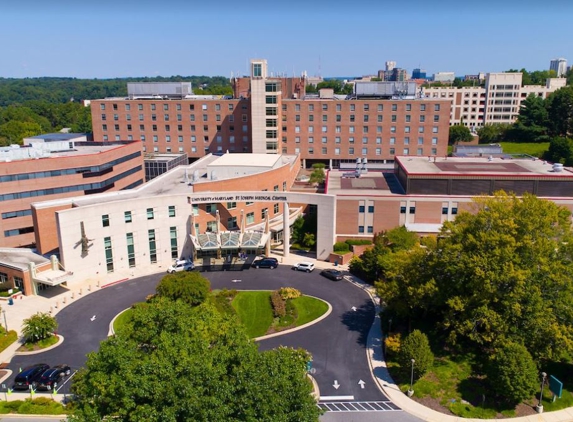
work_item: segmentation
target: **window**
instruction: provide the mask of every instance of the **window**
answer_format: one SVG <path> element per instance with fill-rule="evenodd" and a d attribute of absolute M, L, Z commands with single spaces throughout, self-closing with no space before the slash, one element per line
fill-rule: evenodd
<path fill-rule="evenodd" d="M 392 111 L 397 111 L 397 104 L 392 104 L 392 109 L 391 107 Z"/>
<path fill-rule="evenodd" d="M 401 206 L 400 209 L 400 213 L 402 214 L 406 214 L 406 206 Z"/>
<path fill-rule="evenodd" d="M 405 133 L 410 133 L 410 126 L 405 126 Z"/>
<path fill-rule="evenodd" d="M 254 212 L 249 212 L 251 213 L 247 213 L 246 218 L 246 223 L 249 224 L 253 224 L 254 222 Z"/>
<path fill-rule="evenodd" d="M 389 150 L 389 154 L 391 155 L 395 155 L 395 148 L 390 148 Z"/>
<path fill-rule="evenodd" d="M 420 107 L 420 111 L 424 111 L 426 110 L 426 106 L 425 104 L 421 104 Z"/>
<path fill-rule="evenodd" d="M 380 154 L 381 156 L 381 150 L 382 152 L 381 148 L 376 148 L 375 150 L 375 154 L 379 156 Z"/>
<path fill-rule="evenodd" d="M 364 233 L 364 226 L 358 226 L 358 232 L 360 233 Z"/>
<path fill-rule="evenodd" d="M 285 188 L 287 188 L 287 184 L 285 180 L 282 184 L 282 190 L 284 191 L 288 190 Z"/>
<path fill-rule="evenodd" d="M 237 217 L 229 217 L 227 220 L 227 229 L 231 229 L 239 227 L 237 225 Z"/>
<path fill-rule="evenodd" d="M 422 126 L 421 125 L 418 129 L 418 133 L 424 133 L 424 127 Z"/>
<path fill-rule="evenodd" d="M 351 104 L 350 107 L 350 111 L 355 111 L 355 104 Z"/>
<path fill-rule="evenodd" d="M 411 214 L 415 214 L 416 210 L 416 207 L 414 206 L 410 206 L 409 209 L 409 213 Z"/>
<path fill-rule="evenodd" d="M 435 122 L 439 122 L 439 120 L 440 116 L 438 115 L 434 115 L 433 120 Z"/>
<path fill-rule="evenodd" d="M 359 213 L 364 213 L 365 211 L 365 206 L 363 205 L 359 205 Z"/>
<path fill-rule="evenodd" d="M 274 213 L 275 214 L 279 213 L 279 204 L 277 203 L 273 205 L 273 209 Z"/>
<path fill-rule="evenodd" d="M 262 77 L 262 64 L 260 63 L 254 63 L 253 66 L 253 77 Z"/>
<path fill-rule="evenodd" d="M 354 155 L 354 148 L 349 148 L 349 155 Z"/>
<path fill-rule="evenodd" d="M 227 202 L 227 209 L 235 209 L 236 207 L 236 202 Z"/>
<path fill-rule="evenodd" d="M 364 156 L 368 155 L 368 148 L 362 148 L 362 155 Z"/>
<path fill-rule="evenodd" d="M 168 209 L 168 213 L 169 217 L 175 217 L 176 215 L 176 213 L 175 206 L 169 206 Z"/>
<path fill-rule="evenodd" d="M 449 210 L 447 206 L 443 207 L 442 208 L 442 215 L 447 215 Z"/>
<path fill-rule="evenodd" d="M 148 232 L 149 253 L 150 263 L 153 263 L 152 264 L 157 262 L 157 256 L 156 243 L 155 230 L 151 228 Z"/>
<path fill-rule="evenodd" d="M 420 115 L 419 120 L 421 123 L 425 122 L 425 115 Z"/>
<path fill-rule="evenodd" d="M 409 155 L 409 148 L 404 148 L 403 151 L 403 155 Z"/>
<path fill-rule="evenodd" d="M 113 257 L 113 252 L 112 248 L 111 237 L 105 237 L 104 240 L 104 245 L 106 261 L 107 272 L 113 272 L 114 270 Z"/>
<path fill-rule="evenodd" d="M 367 112 L 368 110 L 369 112 L 369 104 L 364 104 L 363 106 L 363 110 Z"/>
<path fill-rule="evenodd" d="M 206 204 L 206 212 L 209 213 L 215 213 L 217 209 L 217 204 Z"/>
<path fill-rule="evenodd" d="M 434 111 L 440 111 L 440 104 L 435 104 L 434 107 Z"/>
<path fill-rule="evenodd" d="M 404 139 L 404 143 L 405 145 L 409 145 L 410 141 L 410 138 L 409 137 L 405 137 Z"/>
<path fill-rule="evenodd" d="M 434 126 L 432 129 L 432 133 L 438 133 L 438 127 Z"/>
<path fill-rule="evenodd" d="M 110 224 L 109 215 L 105 214 L 107 215 L 102 215 L 102 226 L 105 227 L 109 227 Z"/>
<path fill-rule="evenodd" d="M 261 219 L 263 219 L 263 221 L 266 217 L 268 212 L 268 208 L 263 208 L 261 211 Z"/>
<path fill-rule="evenodd" d="M 383 104 L 378 104 L 377 106 L 377 110 L 378 112 L 382 112 L 383 110 Z"/>
<path fill-rule="evenodd" d="M 100 104 L 100 108 L 101 110 L 105 110 L 105 104 L 101 103 L 103 104 Z"/>
<path fill-rule="evenodd" d="M 217 223 L 214 221 L 209 221 L 208 223 L 207 221 L 207 226 L 206 231 L 209 232 L 217 232 Z"/>
<path fill-rule="evenodd" d="M 406 111 L 411 111 L 411 104 L 406 104 Z"/>
<path fill-rule="evenodd" d="M 128 260 L 129 267 L 131 268 L 135 267 L 136 264 L 135 259 L 134 242 L 133 237 L 133 233 L 126 233 L 127 252 Z"/>
<path fill-rule="evenodd" d="M 411 123 L 411 115 L 406 115 L 405 117 L 405 121 L 409 123 L 410 121 Z"/>
<path fill-rule="evenodd" d="M 368 213 L 374 213 L 374 207 L 373 205 L 369 205 L 368 208 Z"/>
<path fill-rule="evenodd" d="M 153 208 L 148 208 L 147 211 L 147 220 L 153 220 L 154 218 L 154 212 Z"/>

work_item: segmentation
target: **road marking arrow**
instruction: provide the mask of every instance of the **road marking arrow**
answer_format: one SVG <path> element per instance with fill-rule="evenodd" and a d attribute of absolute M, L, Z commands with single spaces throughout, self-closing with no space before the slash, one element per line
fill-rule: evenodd
<path fill-rule="evenodd" d="M 96 318 L 96 315 L 94 315 L 89 319 L 93 322 Z"/>
<path fill-rule="evenodd" d="M 354 311 L 358 310 L 357 309 L 354 305 L 351 309 Z"/>
<path fill-rule="evenodd" d="M 361 389 L 364 389 L 365 387 L 365 382 L 363 380 L 359 380 L 358 384 L 360 385 Z"/>
<path fill-rule="evenodd" d="M 337 389 L 341 386 L 340 385 L 337 380 L 335 380 L 333 385 L 335 389 Z"/>

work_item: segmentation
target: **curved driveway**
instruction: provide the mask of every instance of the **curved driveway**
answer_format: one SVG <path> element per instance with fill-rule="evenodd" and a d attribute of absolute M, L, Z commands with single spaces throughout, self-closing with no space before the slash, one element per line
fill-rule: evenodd
<path fill-rule="evenodd" d="M 246 290 L 257 289 L 273 290 L 285 286 L 295 287 L 304 293 L 324 299 L 332 305 L 332 312 L 327 318 L 308 328 L 258 342 L 262 350 L 274 348 L 281 345 L 305 348 L 313 354 L 313 375 L 319 385 L 321 396 L 353 396 L 355 401 L 386 401 L 387 399 L 375 385 L 367 360 L 366 339 L 374 317 L 374 307 L 367 293 L 346 281 L 333 282 L 320 276 L 318 268 L 312 273 L 294 272 L 287 266 L 281 266 L 275 270 L 265 269 L 256 270 L 201 273 L 210 280 L 213 288 L 222 288 Z M 59 333 L 66 339 L 61 346 L 46 352 L 30 356 L 15 356 L 9 366 L 16 374 L 20 367 L 39 362 L 50 364 L 66 363 L 76 369 L 84 365 L 87 353 L 98 349 L 100 341 L 107 337 L 110 322 L 116 314 L 136 302 L 143 301 L 147 295 L 154 292 L 157 283 L 164 274 L 160 273 L 130 280 L 99 290 L 69 305 L 57 314 Z M 59 392 L 68 392 L 69 381 Z M 9 387 L 13 384 L 13 377 L 6 382 Z"/>

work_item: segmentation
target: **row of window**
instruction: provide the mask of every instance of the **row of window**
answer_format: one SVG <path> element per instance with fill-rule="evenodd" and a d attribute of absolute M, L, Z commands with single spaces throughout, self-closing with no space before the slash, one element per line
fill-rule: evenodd
<path fill-rule="evenodd" d="M 153 220 L 155 217 L 155 213 L 154 208 L 146 208 L 146 216 L 147 220 Z M 124 223 L 132 223 L 133 219 L 132 212 L 130 211 L 124 211 Z M 102 227 L 110 227 L 110 219 L 109 214 L 103 214 L 102 217 Z M 168 206 L 168 217 L 173 218 L 171 217 L 176 217 L 176 210 L 175 206 Z"/>
<path fill-rule="evenodd" d="M 321 133 L 327 133 L 333 129 L 327 126 L 321 126 Z M 425 133 L 427 127 L 423 126 L 419 126 L 417 129 L 417 133 Z M 310 126 L 302 128 L 309 133 L 314 133 L 314 126 Z M 356 133 L 356 126 L 348 126 L 348 133 Z M 404 133 L 412 133 L 412 126 L 404 126 Z M 334 129 L 335 133 L 342 133 L 342 126 L 335 126 Z M 362 126 L 362 133 L 369 133 L 370 126 Z M 376 126 L 376 133 L 383 133 L 383 126 Z M 390 133 L 397 133 L 397 126 L 390 126 Z M 432 133 L 439 133 L 439 126 L 432 126 Z M 301 127 L 297 125 L 295 128 L 295 133 L 301 133 Z M 287 126 L 283 127 L 283 132 L 286 132 Z"/>
<path fill-rule="evenodd" d="M 234 123 L 234 114 L 223 116 L 224 118 L 228 118 L 229 122 Z M 179 122 L 183 121 L 183 114 L 176 114 L 175 119 Z M 194 122 L 196 121 L 196 114 L 189 114 L 189 121 Z M 202 121 L 205 122 L 209 121 L 209 114 L 202 114 Z M 248 114 L 242 114 L 241 118 L 242 122 L 248 122 Z M 163 114 L 163 121 L 168 122 L 171 118 L 169 114 Z M 222 114 L 216 114 L 214 119 L 218 122 L 222 121 Z M 145 121 L 146 119 L 144 114 L 138 114 L 138 121 Z M 120 114 L 113 114 L 113 121 L 120 121 Z M 132 121 L 132 117 L 131 114 L 125 114 L 125 121 Z M 108 114 L 102 113 L 101 118 L 102 121 L 107 121 Z M 157 114 L 151 114 L 151 121 L 158 121 Z"/>
<path fill-rule="evenodd" d="M 362 110 L 365 112 L 371 111 L 370 110 L 371 103 L 362 103 Z M 422 102 L 418 103 L 419 107 L 419 111 L 426 111 L 428 104 Z M 329 103 L 325 102 L 321 104 L 321 111 L 329 111 Z M 380 103 L 376 105 L 376 112 L 384 112 L 384 104 Z M 315 104 L 311 103 L 307 105 L 307 110 L 311 112 L 315 111 Z M 411 103 L 405 103 L 405 111 L 412 111 L 413 108 Z M 398 103 L 391 103 L 391 111 L 398 111 Z M 334 105 L 336 111 L 342 111 L 342 104 L 338 103 Z M 356 111 L 356 103 L 350 103 L 349 108 L 350 111 Z M 438 104 L 434 104 L 433 111 L 440 111 L 442 105 Z M 298 103 L 294 105 L 295 112 L 301 111 L 301 104 Z M 287 111 L 288 109 L 287 104 L 282 103 L 282 111 Z"/>
<path fill-rule="evenodd" d="M 17 236 L 20 235 L 34 232 L 34 228 L 33 226 L 31 227 L 27 227 L 9 230 L 4 231 L 4 236 L 7 237 Z"/>
<path fill-rule="evenodd" d="M 428 155 L 424 152 L 424 148 L 416 148 L 416 156 L 421 156 Z M 403 148 L 401 155 L 410 155 L 412 149 L 408 148 Z M 369 153 L 369 149 L 365 147 L 361 149 L 361 155 L 366 157 Z M 320 154 L 324 155 L 328 154 L 328 147 L 322 147 L 320 150 Z M 388 155 L 396 155 L 396 148 L 388 148 Z M 356 153 L 354 147 L 349 147 L 347 151 L 348 151 L 348 155 L 353 155 Z M 375 148 L 374 152 L 376 156 L 382 155 L 382 148 Z M 334 148 L 334 155 L 337 156 L 341 154 L 341 148 Z M 314 155 L 315 151 L 313 147 L 309 147 L 307 151 L 309 155 Z M 431 148 L 431 155 L 437 155 L 437 148 Z M 300 148 L 295 148 L 295 153 L 298 154 L 301 152 Z"/>
<path fill-rule="evenodd" d="M 32 214 L 31 208 L 26 210 L 22 210 L 7 212 L 2 213 L 1 216 L 2 219 L 8 219 L 27 216 L 33 215 Z"/>
<path fill-rule="evenodd" d="M 133 153 L 102 164 L 98 166 L 82 167 L 71 168 L 47 171 L 33 172 L 0 176 L 0 182 L 7 182 L 43 178 L 54 177 L 77 174 L 82 174 L 97 173 L 110 168 L 116 165 L 132 160 L 141 156 L 141 150 Z"/>
<path fill-rule="evenodd" d="M 133 132 L 133 127 L 131 124 L 127 124 L 125 129 L 129 132 Z M 171 126 L 166 124 L 163 128 L 165 132 L 171 132 Z M 121 127 L 118 123 L 113 126 L 113 131 L 120 131 Z M 242 133 L 248 133 L 248 125 L 242 125 Z M 151 127 L 151 131 L 158 132 L 158 126 L 154 123 Z M 108 129 L 108 124 L 102 124 L 102 131 L 107 133 Z M 190 125 L 190 132 L 196 132 L 197 130 L 196 125 Z M 235 131 L 235 127 L 231 125 L 227 128 L 230 133 Z M 209 132 L 209 126 L 204 124 L 203 128 L 203 132 Z M 141 124 L 138 131 L 145 132 L 145 125 Z M 177 129 L 178 133 L 183 131 L 183 126 L 178 124 Z M 216 129 L 217 133 L 222 131 L 222 126 L 217 124 Z"/>
<path fill-rule="evenodd" d="M 355 143 L 355 137 L 348 137 L 345 143 L 351 144 Z M 389 145 L 396 145 L 396 137 L 389 137 Z M 438 141 L 438 137 L 431 137 L 431 145 L 437 145 Z M 321 139 L 321 143 L 325 144 L 329 143 L 328 137 L 324 135 Z M 368 144 L 371 138 L 367 137 L 362 137 L 362 144 Z M 424 137 L 420 136 L 417 141 L 418 145 L 424 145 Z M 410 144 L 410 137 L 404 137 L 402 142 L 406 145 Z M 311 144 L 314 143 L 314 137 L 310 135 L 307 139 L 307 143 Z M 375 137 L 375 144 L 382 144 L 382 137 Z M 341 141 L 341 137 L 335 137 L 335 143 L 340 145 Z M 295 143 L 301 143 L 301 138 L 297 136 L 295 139 Z M 287 143 L 287 139 L 283 139 L 283 142 Z"/>
<path fill-rule="evenodd" d="M 142 170 L 142 166 L 140 165 L 104 181 L 95 183 L 91 183 L 76 185 L 54 188 L 42 189 L 38 190 L 4 194 L 0 194 L 0 202 L 4 201 L 49 195 L 57 194 L 80 191 L 85 191 L 86 194 L 100 192 L 112 186 L 117 181 L 129 176 Z"/>
<path fill-rule="evenodd" d="M 357 121 L 355 115 L 352 114 L 347 117 L 350 123 Z M 412 122 L 411 115 L 404 115 L 404 121 L 407 123 Z M 423 123 L 426 122 L 426 115 L 419 115 L 419 122 Z M 363 122 L 370 122 L 370 116 L 366 114 L 362 116 L 363 118 Z M 342 115 L 335 115 L 335 122 L 342 122 Z M 383 122 L 383 115 L 376 115 L 376 122 Z M 391 122 L 398 122 L 398 115 L 391 115 Z M 438 115 L 433 115 L 433 122 L 440 122 L 440 116 Z M 308 122 L 315 122 L 314 115 L 308 115 Z M 328 115 L 322 115 L 322 122 L 328 122 Z M 296 114 L 295 117 L 295 121 L 301 121 L 301 115 Z M 287 116 L 283 116 L 283 120 L 285 120 Z M 266 120 L 269 122 L 269 119 Z"/>
<path fill-rule="evenodd" d="M 156 103 L 145 104 L 150 106 L 150 110 L 154 111 L 158 108 Z M 175 107 L 176 111 L 182 111 L 182 104 L 176 102 Z M 213 108 L 217 111 L 219 111 L 222 109 L 220 103 L 216 103 Z M 166 103 L 163 103 L 163 110 L 168 112 L 170 104 Z M 125 111 L 131 111 L 131 104 L 127 103 L 128 104 L 124 104 Z M 234 107 L 234 104 L 230 103 L 226 105 L 229 111 L 233 111 Z M 144 110 L 144 106 L 142 102 L 136 105 L 138 110 Z M 112 109 L 116 112 L 118 109 L 118 103 L 112 103 Z M 200 106 L 202 110 L 208 110 L 208 104 L 204 103 Z M 100 103 L 100 110 L 106 110 L 106 103 Z M 195 110 L 195 104 L 189 104 L 189 110 Z M 243 109 L 247 108 L 243 105 Z"/>

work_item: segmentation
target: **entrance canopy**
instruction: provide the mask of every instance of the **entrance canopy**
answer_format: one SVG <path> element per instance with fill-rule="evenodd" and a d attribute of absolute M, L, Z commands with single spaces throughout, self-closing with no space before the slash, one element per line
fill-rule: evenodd
<path fill-rule="evenodd" d="M 257 249 L 264 248 L 269 237 L 269 234 L 258 232 L 254 232 L 248 231 L 244 233 L 237 231 L 232 232 L 210 233 L 199 234 L 196 236 L 190 234 L 190 238 L 194 246 L 197 251 L 211 251 L 221 249 Z"/>

